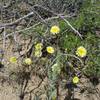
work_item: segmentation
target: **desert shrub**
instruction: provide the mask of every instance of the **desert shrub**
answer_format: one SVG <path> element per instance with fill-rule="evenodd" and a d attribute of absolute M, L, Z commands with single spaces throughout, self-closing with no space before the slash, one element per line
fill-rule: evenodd
<path fill-rule="evenodd" d="M 99 7 L 98 1 L 96 1 L 96 0 L 92 2 L 91 0 L 87 0 L 89 1 L 84 1 L 82 7 L 81 7 L 77 18 L 75 18 L 75 22 L 72 22 L 75 27 L 79 30 L 81 31 L 79 32 L 87 32 L 88 31 L 95 32 L 96 29 L 99 29 L 100 23 L 99 19 L 100 19 L 98 15 L 100 14 L 99 11 L 100 8 Z"/>

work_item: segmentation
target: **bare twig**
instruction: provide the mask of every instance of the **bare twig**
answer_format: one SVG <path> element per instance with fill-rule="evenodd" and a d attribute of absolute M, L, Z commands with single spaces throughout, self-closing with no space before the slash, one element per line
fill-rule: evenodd
<path fill-rule="evenodd" d="M 29 91 L 30 92 L 25 92 L 25 94 L 27 94 L 31 93 L 36 89 L 40 87 L 43 81 L 42 79 L 37 86 Z"/>
<path fill-rule="evenodd" d="M 5 49 L 6 39 L 6 27 L 4 28 L 3 37 L 3 49 Z"/>
<path fill-rule="evenodd" d="M 13 25 L 18 23 L 22 20 L 28 17 L 33 15 L 34 13 L 34 11 L 31 12 L 24 16 L 20 18 L 13 22 L 9 23 L 4 23 L 6 24 L 0 23 L 0 29 L 1 29 L 7 26 L 13 26 Z M 57 15 L 60 15 L 56 13 L 40 5 L 34 5 L 33 8 L 38 7 L 39 7 L 48 11 L 49 12 L 53 13 L 56 17 L 57 16 L 58 19 L 60 17 Z M 65 17 L 69 17 L 67 16 L 62 16 Z M 55 19 L 55 18 L 54 17 L 54 19 Z"/>
<path fill-rule="evenodd" d="M 20 18 L 13 22 L 4 24 L 0 24 L 0 29 L 1 29 L 8 26 L 12 26 L 18 23 L 22 20 L 34 14 L 34 12 L 30 12 L 30 13 Z"/>
<path fill-rule="evenodd" d="M 62 16 L 59 15 L 59 17 L 65 21 L 68 25 L 69 26 L 70 26 L 73 31 L 78 34 L 81 39 L 82 39 L 82 35 L 71 25 L 69 21 Z"/>

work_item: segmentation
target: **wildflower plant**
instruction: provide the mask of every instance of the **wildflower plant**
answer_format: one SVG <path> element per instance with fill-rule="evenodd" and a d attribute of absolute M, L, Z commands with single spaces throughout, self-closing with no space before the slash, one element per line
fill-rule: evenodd
<path fill-rule="evenodd" d="M 37 43 L 35 46 L 35 52 L 34 53 L 35 57 L 41 57 L 42 55 L 43 44 L 41 43 Z"/>
<path fill-rule="evenodd" d="M 19 23 L 25 19 L 25 23 L 29 21 L 29 24 L 24 26 L 24 24 L 22 29 L 16 32 L 17 29 L 13 29 L 15 30 L 11 33 L 21 33 L 24 38 L 20 43 L 17 39 L 16 34 L 14 34 L 14 43 L 17 44 L 16 48 L 17 48 L 19 58 L 18 59 L 14 56 L 9 58 L 9 60 L 10 64 L 20 62 L 20 64 L 16 67 L 17 71 L 15 72 L 11 72 L 14 73 L 14 78 L 17 77 L 16 79 L 20 85 L 22 90 L 21 89 L 21 94 L 20 99 L 24 98 L 25 94 L 31 93 L 29 94 L 31 98 L 31 94 L 38 98 L 39 99 L 42 94 L 46 94 L 46 99 L 51 100 L 58 100 L 60 95 L 62 91 L 60 91 L 61 89 L 65 90 L 69 90 L 68 91 L 69 94 L 73 94 L 74 90 L 74 86 L 78 87 L 77 86 L 81 81 L 81 76 L 85 76 L 89 78 L 95 78 L 99 79 L 100 77 L 100 56 L 100 45 L 99 34 L 97 31 L 96 33 L 94 28 L 98 29 L 99 23 L 98 25 L 99 20 L 98 15 L 100 14 L 96 13 L 95 16 L 91 10 L 87 11 L 88 9 L 92 9 L 86 5 L 86 9 L 83 7 L 84 10 L 82 12 L 81 5 L 84 4 L 81 0 L 79 2 L 75 0 L 56 0 L 57 2 L 54 0 L 46 0 L 43 2 L 40 0 L 42 5 L 38 5 L 36 4 L 33 10 L 35 10 L 34 11 L 23 17 L 19 19 L 17 19 L 13 22 L 11 23 L 3 24 L 8 26 L 10 27 L 3 26 L 4 34 L 5 37 L 5 31 L 9 34 L 9 29 L 7 29 L 15 24 L 15 26 L 20 24 L 16 24 L 17 20 Z M 38 80 L 39 78 L 39 83 L 36 87 L 35 89 L 29 90 L 27 89 L 28 85 L 32 80 L 32 85 L 34 84 L 33 79 L 34 75 Z M 40 89 L 45 82 L 44 81 L 46 80 L 48 84 L 44 86 L 44 90 Z M 30 12 L 30 9 L 26 9 L 24 13 Z M 85 1 L 89 4 L 91 3 L 87 0 Z M 77 15 L 77 16 L 73 14 L 74 12 L 79 15 Z M 65 5 L 61 4 L 62 2 L 64 3 L 65 1 Z M 60 10 L 63 13 L 59 14 Z M 98 19 L 95 19 L 96 17 L 95 18 L 96 14 Z M 5 38 L 4 39 L 3 41 L 5 45 Z M 31 2 L 30 1 L 29 6 L 31 6 Z M 51 3 L 53 3 L 49 5 L 47 2 Z M 13 20 L 11 18 L 8 22 Z M 18 12 L 18 16 L 21 12 Z M 20 48 L 19 44 L 22 44 Z M 69 15 L 69 10 L 71 14 Z M 26 43 L 21 43 L 24 41 Z M 36 92 L 36 94 L 34 90 L 38 91 Z M 36 16 L 32 15 L 36 14 Z M 1 24 L 0 28 L 2 28 Z M 78 6 L 76 5 L 81 4 Z M 69 7 L 66 9 L 64 8 Z M 94 0 L 95 3 L 96 0 Z M 72 3 L 69 2 L 71 1 Z M 58 9 L 55 8 L 60 8 Z M 43 15 L 40 14 L 42 13 Z M 15 19 L 15 14 L 14 17 Z M 98 20 L 97 22 L 95 21 Z M 28 42 L 27 40 L 28 37 Z"/>
<path fill-rule="evenodd" d="M 58 74 L 59 75 L 61 71 L 60 65 L 57 63 L 56 63 L 53 65 L 52 65 L 51 69 L 52 67 L 52 71 L 54 74 Z"/>

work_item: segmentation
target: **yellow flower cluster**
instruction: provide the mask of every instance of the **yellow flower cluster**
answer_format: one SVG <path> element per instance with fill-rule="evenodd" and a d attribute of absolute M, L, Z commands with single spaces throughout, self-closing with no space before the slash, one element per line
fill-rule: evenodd
<path fill-rule="evenodd" d="M 35 45 L 35 49 L 38 50 L 42 50 L 43 44 L 42 43 L 38 43 Z"/>
<path fill-rule="evenodd" d="M 43 44 L 41 43 L 37 43 L 35 46 L 35 50 L 34 55 L 37 57 L 41 57 L 42 55 Z M 51 46 L 47 46 L 46 49 L 47 52 L 51 54 L 53 54 L 55 51 L 53 47 Z"/>
<path fill-rule="evenodd" d="M 54 25 L 55 26 L 52 26 L 50 30 L 51 34 L 53 34 L 54 35 L 59 33 L 60 32 L 60 28 L 58 26 Z"/>
<path fill-rule="evenodd" d="M 41 57 L 42 55 L 43 44 L 41 43 L 37 43 L 35 46 L 35 50 L 34 55 L 37 57 Z M 59 33 L 60 32 L 60 28 L 57 26 L 55 25 L 51 27 L 50 32 L 54 35 Z M 46 49 L 47 52 L 51 54 L 53 54 L 55 51 L 53 47 L 52 46 L 48 46 Z"/>
<path fill-rule="evenodd" d="M 82 46 L 81 46 L 77 48 L 76 55 L 80 57 L 85 57 L 87 53 L 87 50 Z"/>
<path fill-rule="evenodd" d="M 37 57 L 41 57 L 42 55 L 42 51 L 40 50 L 35 50 L 35 56 Z"/>
<path fill-rule="evenodd" d="M 31 65 L 32 64 L 32 60 L 30 58 L 26 58 L 25 57 L 24 62 L 26 65 Z M 10 63 L 17 63 L 17 58 L 16 57 L 12 57 L 9 59 Z"/>
<path fill-rule="evenodd" d="M 43 47 L 43 44 L 41 43 L 37 43 L 35 46 L 35 56 L 37 57 L 41 57 L 42 55 L 42 51 L 41 51 Z"/>

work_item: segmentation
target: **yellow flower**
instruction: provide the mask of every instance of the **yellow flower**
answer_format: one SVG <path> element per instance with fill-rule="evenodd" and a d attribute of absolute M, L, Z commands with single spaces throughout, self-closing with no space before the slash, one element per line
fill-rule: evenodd
<path fill-rule="evenodd" d="M 41 50 L 36 50 L 35 53 L 36 58 L 37 57 L 41 57 L 42 55 L 42 54 Z"/>
<path fill-rule="evenodd" d="M 76 75 L 73 79 L 73 83 L 75 84 L 79 83 L 79 79 Z"/>
<path fill-rule="evenodd" d="M 43 44 L 42 43 L 38 43 L 35 45 L 35 49 L 38 50 L 42 50 Z"/>
<path fill-rule="evenodd" d="M 87 50 L 82 46 L 81 46 L 77 48 L 76 55 L 80 57 L 85 57 L 87 53 Z"/>
<path fill-rule="evenodd" d="M 32 64 L 32 60 L 30 58 L 26 58 L 24 61 L 26 65 L 31 65 Z"/>
<path fill-rule="evenodd" d="M 9 61 L 12 63 L 17 63 L 17 58 L 15 57 L 11 57 Z"/>
<path fill-rule="evenodd" d="M 55 52 L 54 48 L 50 46 L 49 46 L 45 49 L 47 49 L 47 52 L 51 54 Z"/>
<path fill-rule="evenodd" d="M 60 28 L 57 26 L 55 25 L 51 27 L 50 32 L 54 35 L 59 33 L 60 32 Z"/>

